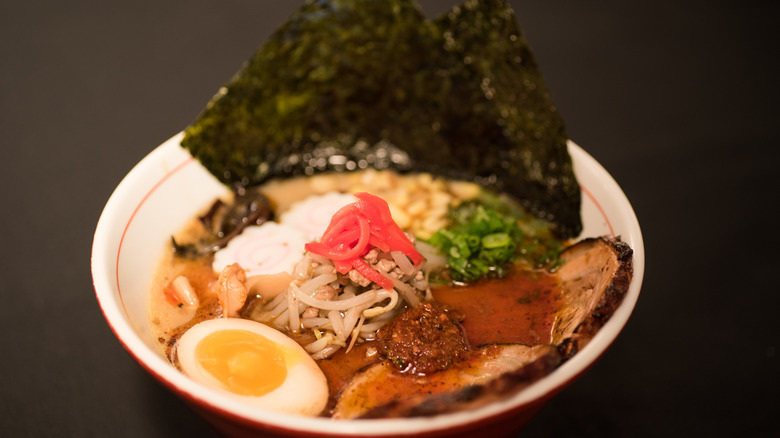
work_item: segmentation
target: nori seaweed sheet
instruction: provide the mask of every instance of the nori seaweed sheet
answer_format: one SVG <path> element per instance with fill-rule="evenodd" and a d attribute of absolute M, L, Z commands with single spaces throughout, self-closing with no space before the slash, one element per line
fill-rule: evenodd
<path fill-rule="evenodd" d="M 495 177 L 495 185 L 518 198 L 526 208 L 558 225 L 558 234 L 577 236 L 581 230 L 580 207 L 580 188 L 574 174 L 566 143 L 567 137 L 563 120 L 553 102 L 532 52 L 509 5 L 503 0 L 465 1 L 436 21 L 444 43 L 444 50 L 450 54 L 448 71 L 456 79 L 457 89 L 451 94 L 458 99 L 449 105 L 446 117 L 454 130 L 447 137 L 454 151 L 467 151 L 475 157 L 472 172 L 479 176 Z M 455 157 L 466 160 L 469 156 Z M 481 133 L 474 139 L 474 132 Z"/>
<path fill-rule="evenodd" d="M 470 179 L 508 193 L 522 202 L 531 212 L 552 222 L 560 238 L 576 237 L 581 231 L 580 191 L 567 150 L 564 124 L 550 97 L 532 53 L 507 2 L 503 0 L 469 0 L 435 20 L 427 20 L 413 0 L 309 0 L 287 20 L 216 95 L 193 124 L 186 128 L 182 143 L 210 172 L 227 185 L 255 186 L 272 178 L 375 167 L 409 171 L 425 171 L 450 177 Z"/>

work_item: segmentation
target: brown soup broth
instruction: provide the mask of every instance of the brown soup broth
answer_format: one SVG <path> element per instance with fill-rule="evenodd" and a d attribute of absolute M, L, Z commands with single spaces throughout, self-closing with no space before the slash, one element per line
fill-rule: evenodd
<path fill-rule="evenodd" d="M 462 324 L 470 347 L 475 350 L 486 345 L 511 343 L 531 346 L 551 343 L 554 316 L 558 306 L 559 287 L 555 275 L 545 271 L 531 270 L 517 266 L 501 279 L 489 279 L 466 285 L 432 285 L 433 298 L 456 309 L 464 316 Z M 215 285 L 218 275 L 211 270 L 211 256 L 196 261 L 179 259 L 167 251 L 158 265 L 155 282 L 151 289 L 149 310 L 151 327 L 160 344 L 161 353 L 175 363 L 174 352 L 175 341 L 182 333 L 198 322 L 221 316 L 221 310 L 216 300 Z M 336 398 L 355 375 L 363 369 L 382 360 L 373 341 L 360 340 L 349 352 L 343 348 L 328 358 L 318 362 L 328 380 L 330 393 L 329 408 L 333 406 Z M 318 192 L 314 186 L 343 190 L 339 185 L 353 187 L 356 180 L 347 180 L 342 177 L 326 184 L 322 180 L 294 180 L 290 183 L 269 187 L 268 194 L 278 209 L 283 210 L 288 207 L 279 200 L 299 200 Z M 194 311 L 187 312 L 170 304 L 164 297 L 164 288 L 179 274 L 189 278 L 200 299 L 200 307 Z M 457 382 L 446 382 L 429 375 L 427 379 L 399 373 L 384 377 L 389 388 L 401 385 L 408 389 L 408 394 L 421 393 L 436 393 L 452 387 Z M 194 219 L 176 235 L 183 241 L 196 241 L 205 233 L 198 220 Z M 310 332 L 292 336 L 302 346 L 314 341 Z M 385 191 L 387 197 L 397 196 L 403 190 L 410 190 L 407 186 L 396 188 L 400 192 Z M 385 395 L 373 396 L 378 398 L 399 396 L 393 391 L 386 391 Z M 467 359 L 456 367 L 469 367 L 471 361 Z M 479 354 L 490 354 L 489 348 Z"/>
<path fill-rule="evenodd" d="M 551 343 L 554 315 L 558 305 L 559 289 L 555 276 L 545 271 L 532 271 L 516 269 L 504 278 L 484 280 L 468 286 L 439 286 L 432 290 L 434 298 L 438 301 L 452 306 L 464 315 L 463 326 L 470 345 L 474 348 L 485 345 L 503 343 L 517 343 L 531 346 Z"/>
<path fill-rule="evenodd" d="M 432 289 L 433 298 L 452 307 L 464 316 L 462 324 L 470 346 L 474 349 L 488 345 L 513 343 L 531 346 L 551 343 L 554 315 L 558 305 L 559 287 L 555 275 L 548 272 L 518 268 L 502 279 L 491 279 L 464 286 L 450 286 L 438 285 Z M 459 384 L 451 373 L 435 374 L 423 377 L 402 373 L 383 374 L 379 381 L 364 389 L 366 398 L 390 403 L 398 397 L 425 394 L 435 394 L 454 389 Z M 329 409 L 334 406 L 337 396 L 355 374 L 369 366 L 381 361 L 380 355 L 375 352 L 374 341 L 359 343 L 349 352 L 343 349 L 319 363 L 329 382 L 330 396 Z M 479 354 L 492 354 L 489 349 L 475 352 L 471 357 L 476 360 Z M 456 366 L 464 369 L 469 367 L 470 359 Z M 398 388 L 405 388 L 400 393 Z"/>

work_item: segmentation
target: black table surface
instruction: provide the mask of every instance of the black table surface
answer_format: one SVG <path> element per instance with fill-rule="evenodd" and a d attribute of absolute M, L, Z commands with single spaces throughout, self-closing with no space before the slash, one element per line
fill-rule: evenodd
<path fill-rule="evenodd" d="M 730 1 L 511 1 L 567 125 L 569 135 L 613 175 L 632 203 L 641 224 L 646 248 L 646 275 L 637 308 L 617 341 L 590 371 L 552 400 L 524 431 L 522 436 L 777 436 L 780 386 L 779 287 L 771 281 L 777 269 L 778 152 L 777 129 L 780 124 L 778 82 L 778 2 Z M 5 2 L 0 7 L 0 121 L 2 217 L 0 407 L 0 433 L 4 436 L 214 436 L 208 425 L 140 368 L 112 335 L 95 301 L 90 272 L 91 239 L 103 206 L 122 177 L 147 153 L 190 123 L 213 94 L 300 2 L 262 0 L 97 2 L 44 0 Z M 456 1 L 421 1 L 427 15 L 439 15 Z"/>

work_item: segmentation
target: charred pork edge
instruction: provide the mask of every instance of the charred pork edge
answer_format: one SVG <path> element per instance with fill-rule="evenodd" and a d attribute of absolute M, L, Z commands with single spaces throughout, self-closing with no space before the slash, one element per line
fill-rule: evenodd
<path fill-rule="evenodd" d="M 563 251 L 562 256 L 568 251 L 574 250 L 578 245 L 603 243 L 607 245 L 615 252 L 618 262 L 618 266 L 615 273 L 596 306 L 590 313 L 586 319 L 582 321 L 574 331 L 574 335 L 561 341 L 558 347 L 563 361 L 568 360 L 588 343 L 600 328 L 604 326 L 622 302 L 628 290 L 633 274 L 633 250 L 628 244 L 622 241 L 620 236 L 613 238 L 603 237 L 588 238 L 573 245 Z"/>

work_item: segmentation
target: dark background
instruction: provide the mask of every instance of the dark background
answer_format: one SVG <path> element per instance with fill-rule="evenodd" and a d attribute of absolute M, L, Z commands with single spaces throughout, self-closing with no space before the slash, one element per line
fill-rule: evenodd
<path fill-rule="evenodd" d="M 780 384 L 777 268 L 778 128 L 778 1 L 535 1 L 511 2 L 567 124 L 570 137 L 602 163 L 624 189 L 640 220 L 646 247 L 646 275 L 637 308 L 619 340 L 587 374 L 555 398 L 526 429 L 523 436 L 777 436 Z M 103 206 L 122 177 L 147 153 L 190 123 L 215 92 L 300 2 L 294 1 L 16 1 L 0 5 L 0 192 L 2 196 L 0 287 L 0 430 L 4 436 L 211 436 L 210 427 L 145 373 L 113 337 L 97 305 L 90 279 L 91 238 Z M 456 1 L 422 1 L 429 17 L 443 12 Z"/>

